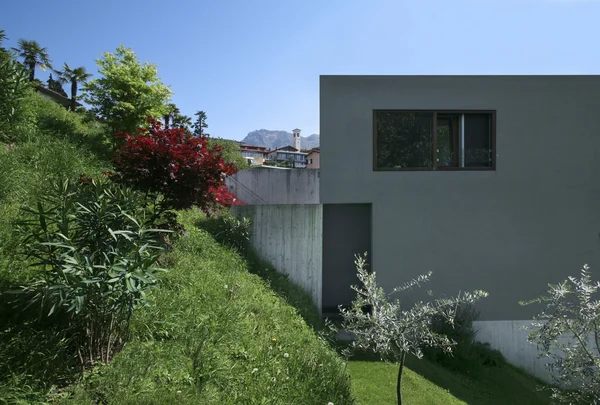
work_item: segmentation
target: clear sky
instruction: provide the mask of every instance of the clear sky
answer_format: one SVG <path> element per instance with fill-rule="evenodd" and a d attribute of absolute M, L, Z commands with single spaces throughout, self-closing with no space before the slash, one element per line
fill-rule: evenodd
<path fill-rule="evenodd" d="M 215 136 L 239 140 L 254 129 L 292 130 L 298 126 L 304 136 L 319 132 L 319 74 L 600 74 L 600 0 L 259 0 L 77 0 L 0 0 L 0 26 L 8 36 L 7 46 L 14 46 L 19 38 L 36 40 L 47 48 L 54 65 L 84 66 L 91 72 L 96 73 L 95 59 L 105 52 L 112 52 L 121 44 L 134 49 L 140 60 L 157 64 L 160 77 L 174 91 L 173 100 L 184 114 L 191 115 L 198 110 L 206 110 L 208 117 L 208 132 Z M 48 74 L 38 70 L 36 76 L 45 81 Z"/>

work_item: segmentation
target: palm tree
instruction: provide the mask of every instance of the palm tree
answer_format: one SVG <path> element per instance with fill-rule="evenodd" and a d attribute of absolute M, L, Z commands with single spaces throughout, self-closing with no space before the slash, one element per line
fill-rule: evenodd
<path fill-rule="evenodd" d="M 0 30 L 0 52 L 5 52 L 7 51 L 3 48 L 1 46 L 4 41 L 4 40 L 8 39 L 6 37 L 5 31 L 4 30 Z"/>
<path fill-rule="evenodd" d="M 64 65 L 63 70 L 56 72 L 58 76 L 58 80 L 62 83 L 71 83 L 71 105 L 70 107 L 71 111 L 75 111 L 76 107 L 77 93 L 78 89 L 78 85 L 85 82 L 92 74 L 87 73 L 85 67 L 81 66 L 73 69 L 68 66 L 66 62 Z"/>
<path fill-rule="evenodd" d="M 180 116 L 180 111 L 178 107 L 173 103 L 169 103 L 168 105 L 167 103 L 168 112 L 163 115 L 164 122 L 165 124 L 165 128 L 169 128 L 170 121 L 174 121 L 179 114 Z"/>
<path fill-rule="evenodd" d="M 12 49 L 17 53 L 17 57 L 22 58 L 25 66 L 29 71 L 29 80 L 33 83 L 35 76 L 35 68 L 39 66 L 44 72 L 46 68 L 51 69 L 51 61 L 47 52 L 47 48 L 40 46 L 36 40 L 28 41 L 20 38 L 18 42 L 18 47 Z"/>
<path fill-rule="evenodd" d="M 172 120 L 173 126 L 177 127 L 182 128 L 189 132 L 189 129 L 192 125 L 192 121 L 190 117 L 185 115 L 179 114 L 177 114 Z"/>

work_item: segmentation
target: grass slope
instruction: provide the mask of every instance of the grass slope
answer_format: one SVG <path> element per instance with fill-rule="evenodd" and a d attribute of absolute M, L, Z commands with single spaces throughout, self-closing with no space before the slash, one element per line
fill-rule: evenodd
<path fill-rule="evenodd" d="M 132 322 L 133 339 L 108 367 L 101 368 L 78 387 L 74 396 L 61 402 L 69 404 L 90 404 L 94 401 L 110 404 L 299 404 L 351 404 L 350 383 L 341 358 L 319 338 L 292 306 L 274 292 L 261 277 L 248 272 L 248 264 L 236 253 L 220 245 L 206 232 L 194 226 L 202 216 L 196 212 L 186 212 L 179 215 L 189 234 L 178 241 L 173 252 L 165 258 L 170 270 L 152 296 L 152 305 L 136 313 Z"/>

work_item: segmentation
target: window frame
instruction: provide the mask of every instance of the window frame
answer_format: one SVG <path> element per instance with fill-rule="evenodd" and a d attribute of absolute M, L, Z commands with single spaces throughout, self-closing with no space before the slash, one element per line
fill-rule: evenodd
<path fill-rule="evenodd" d="M 465 109 L 461 110 L 447 109 L 373 109 L 372 115 L 373 127 L 373 140 L 372 161 L 373 171 L 384 172 L 393 171 L 496 171 L 496 110 L 484 109 Z M 377 167 L 377 112 L 390 113 L 398 112 L 417 113 L 433 113 L 433 124 L 432 133 L 433 137 L 432 146 L 432 162 L 436 163 L 432 168 L 422 167 L 392 168 L 381 168 Z M 437 115 L 440 114 L 470 114 L 468 113 L 481 114 L 490 114 L 491 124 L 491 167 L 437 167 Z"/>

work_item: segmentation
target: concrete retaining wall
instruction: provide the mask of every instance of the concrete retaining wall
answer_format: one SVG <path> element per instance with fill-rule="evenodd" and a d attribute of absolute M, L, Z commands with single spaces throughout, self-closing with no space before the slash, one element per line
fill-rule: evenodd
<path fill-rule="evenodd" d="M 253 169 L 251 170 L 242 170 L 226 179 L 226 186 L 241 200 L 251 205 L 272 204 L 319 204 L 319 169 Z"/>
<path fill-rule="evenodd" d="M 311 294 L 317 307 L 321 310 L 322 278 L 322 239 L 323 209 L 321 205 L 314 204 L 304 204 L 300 205 L 257 205 L 235 206 L 231 208 L 235 215 L 249 217 L 252 221 L 252 241 L 253 245 L 262 258 L 269 261 L 278 271 L 289 275 L 291 279 Z"/>
<path fill-rule="evenodd" d="M 523 328 L 530 327 L 533 321 L 519 320 L 507 320 L 505 321 L 477 321 L 473 322 L 474 329 L 477 331 L 476 339 L 481 342 L 489 343 L 492 348 L 501 352 L 508 362 L 545 381 L 550 382 L 551 375 L 545 366 L 548 362 L 544 359 L 539 359 L 537 347 L 533 344 L 528 342 L 527 337 L 531 331 Z"/>

